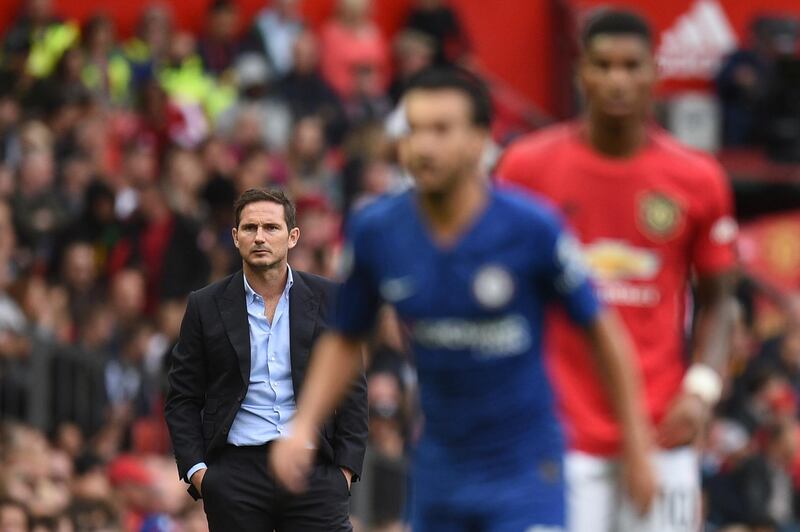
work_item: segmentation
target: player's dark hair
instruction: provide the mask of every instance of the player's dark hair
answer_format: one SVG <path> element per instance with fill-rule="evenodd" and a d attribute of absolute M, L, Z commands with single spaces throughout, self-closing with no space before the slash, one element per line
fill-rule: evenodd
<path fill-rule="evenodd" d="M 248 190 L 241 194 L 234 204 L 235 226 L 238 228 L 240 221 L 241 213 L 245 206 L 252 203 L 265 201 L 275 203 L 283 206 L 284 210 L 284 216 L 288 231 L 296 227 L 296 209 L 294 203 L 288 198 L 284 192 L 278 189 L 254 189 Z"/>
<path fill-rule="evenodd" d="M 464 69 L 456 67 L 431 67 L 423 70 L 411 78 L 404 91 L 404 96 L 415 90 L 456 90 L 466 95 L 471 103 L 472 111 L 472 123 L 476 126 L 487 129 L 491 127 L 493 116 L 493 108 L 489 90 L 485 82 L 478 76 Z"/>
<path fill-rule="evenodd" d="M 590 16 L 584 26 L 581 36 L 581 42 L 583 49 L 588 48 L 594 38 L 600 35 L 622 36 L 629 35 L 640 37 L 652 48 L 653 44 L 653 35 L 650 26 L 644 17 L 633 11 L 620 9 L 601 9 Z"/>

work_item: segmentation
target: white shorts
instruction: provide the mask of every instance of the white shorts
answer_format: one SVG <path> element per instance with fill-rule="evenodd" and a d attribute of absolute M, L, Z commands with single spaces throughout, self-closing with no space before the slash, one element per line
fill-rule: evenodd
<path fill-rule="evenodd" d="M 595 456 L 575 451 L 568 453 L 565 466 L 567 484 L 568 532 L 696 532 L 700 530 L 700 474 L 697 454 L 693 448 L 682 447 L 677 449 L 658 451 L 653 457 L 659 488 L 657 497 L 649 513 L 642 517 L 635 511 L 621 486 L 620 467 L 618 460 Z"/>

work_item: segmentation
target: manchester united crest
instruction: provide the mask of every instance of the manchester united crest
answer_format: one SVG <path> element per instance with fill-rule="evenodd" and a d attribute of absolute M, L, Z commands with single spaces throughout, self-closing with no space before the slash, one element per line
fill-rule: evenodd
<path fill-rule="evenodd" d="M 673 199 L 663 193 L 655 192 L 649 192 L 640 197 L 639 203 L 638 222 L 641 230 L 652 239 L 663 241 L 671 238 L 678 233 L 683 223 L 683 212 L 679 204 Z"/>

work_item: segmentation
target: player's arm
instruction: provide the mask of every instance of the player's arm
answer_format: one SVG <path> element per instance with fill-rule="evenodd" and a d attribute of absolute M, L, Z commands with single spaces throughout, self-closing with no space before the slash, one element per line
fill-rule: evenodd
<path fill-rule="evenodd" d="M 648 423 L 641 408 L 644 402 L 633 363 L 634 359 L 628 338 L 615 313 L 600 306 L 589 278 L 588 269 L 583 260 L 580 245 L 576 239 L 567 232 L 557 228 L 552 264 L 552 283 L 560 300 L 574 322 L 582 327 L 596 359 L 598 372 L 608 394 L 622 430 L 623 440 L 623 450 L 624 482 L 631 499 L 639 511 L 644 512 L 650 507 L 656 491 L 655 475 L 650 460 L 650 437 Z"/>
<path fill-rule="evenodd" d="M 736 275 L 731 272 L 699 277 L 696 288 L 696 299 L 697 311 L 692 344 L 693 362 L 684 378 L 683 389 L 673 403 L 658 430 L 658 443 L 663 447 L 668 448 L 691 443 L 702 428 L 722 392 L 723 380 L 730 351 L 736 310 L 734 291 Z"/>
<path fill-rule="evenodd" d="M 633 354 L 626 334 L 615 312 L 608 310 L 601 310 L 593 321 L 584 326 L 585 334 L 590 344 L 596 360 L 598 372 L 610 397 L 611 402 L 622 430 L 623 448 L 624 482 L 633 502 L 642 513 L 646 512 L 654 499 L 656 490 L 655 478 L 650 461 L 651 438 L 647 421 L 641 408 L 643 404 L 640 382 L 632 362 Z"/>
<path fill-rule="evenodd" d="M 320 426 L 330 415 L 346 394 L 362 366 L 362 343 L 360 339 L 349 337 L 337 332 L 327 332 L 317 341 L 293 423 L 291 437 L 277 443 L 272 453 L 272 466 L 277 477 L 290 491 L 299 492 L 304 490 L 307 476 L 313 463 L 316 444 L 316 427 Z"/>
<path fill-rule="evenodd" d="M 346 280 L 338 291 L 332 328 L 319 339 L 314 348 L 289 437 L 276 442 L 270 454 L 271 465 L 278 481 L 285 485 L 290 491 L 299 492 L 305 488 L 306 479 L 312 468 L 315 454 L 317 427 L 324 422 L 343 398 L 362 365 L 362 337 L 372 329 L 380 302 L 373 268 L 369 257 L 371 248 L 368 227 L 354 220 L 350 229 L 343 259 Z"/>
<path fill-rule="evenodd" d="M 732 195 L 725 176 L 717 163 L 711 162 L 698 177 L 705 180 L 703 208 L 696 216 L 695 235 L 690 257 L 697 279 L 695 288 L 697 312 L 691 346 L 693 361 L 685 376 L 682 388 L 659 426 L 657 441 L 663 447 L 668 448 L 691 443 L 700 433 L 713 407 L 721 395 L 735 318 L 734 290 L 736 278 L 734 245 L 737 233 L 736 223 L 732 214 Z"/>

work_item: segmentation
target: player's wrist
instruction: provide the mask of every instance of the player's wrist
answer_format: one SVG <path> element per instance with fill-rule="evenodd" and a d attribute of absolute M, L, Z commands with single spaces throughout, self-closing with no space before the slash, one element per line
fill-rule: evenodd
<path fill-rule="evenodd" d="M 682 386 L 684 392 L 699 399 L 706 407 L 712 408 L 719 400 L 721 396 L 723 387 L 723 382 L 721 377 L 716 371 L 706 364 L 700 363 L 694 363 L 685 374 Z"/>
<path fill-rule="evenodd" d="M 308 447 L 315 447 L 317 442 L 316 432 L 314 428 L 315 424 L 306 417 L 302 417 L 298 416 L 293 423 L 291 431 L 292 436 L 304 442 Z"/>

